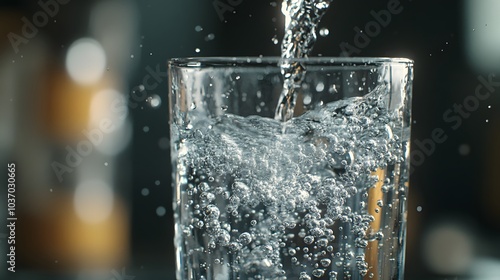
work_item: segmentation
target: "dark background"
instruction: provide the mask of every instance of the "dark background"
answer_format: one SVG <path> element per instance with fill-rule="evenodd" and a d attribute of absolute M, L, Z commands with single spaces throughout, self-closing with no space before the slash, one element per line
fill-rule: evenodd
<path fill-rule="evenodd" d="M 97 229 L 86 231 L 87 224 L 72 225 L 73 216 L 61 217 L 60 213 L 73 212 L 72 199 L 79 177 L 75 171 L 60 183 L 54 175 L 51 162 L 64 160 L 66 144 L 77 145 L 79 132 L 61 132 L 58 128 L 62 118 L 74 126 L 72 114 L 89 109 L 86 99 L 71 100 L 65 103 L 72 111 L 51 104 L 60 97 L 52 91 L 62 80 L 66 54 L 70 45 L 82 36 L 117 42 L 116 48 L 106 48 L 106 54 L 114 57 L 114 64 L 108 63 L 105 76 L 128 97 L 148 73 L 147 67 L 165 72 L 167 60 L 174 57 L 203 56 L 278 56 L 281 48 L 271 39 L 283 37 L 283 17 L 280 11 L 281 1 L 233 1 L 226 11 L 217 10 L 212 0 L 81 1 L 69 0 L 28 44 L 21 44 L 16 54 L 7 36 L 10 32 L 21 33 L 23 15 L 29 19 L 42 8 L 34 1 L 3 1 L 0 5 L 0 48 L 1 110 L 11 112 L 0 118 L 0 158 L 2 164 L 13 161 L 18 165 L 18 184 L 17 273 L 5 272 L 5 239 L 1 239 L 2 262 L 0 278 L 15 279 L 55 279 L 53 275 L 73 278 L 84 269 L 98 267 L 104 274 L 124 269 L 138 279 L 173 279 L 175 267 L 173 233 L 167 89 L 167 79 L 163 77 L 155 89 L 147 90 L 147 95 L 161 98 L 161 106 L 150 106 L 150 99 L 141 99 L 137 108 L 129 107 L 128 123 L 133 135 L 127 144 L 126 149 L 115 155 L 104 157 L 92 153 L 85 161 L 114 163 L 94 169 L 83 164 L 80 168 L 109 179 L 116 197 L 118 213 Z M 500 5 L 493 1 L 422 1 L 400 0 L 403 11 L 393 17 L 356 56 L 371 57 L 405 57 L 415 60 L 412 141 L 425 142 L 436 128 L 441 128 L 448 137 L 444 143 L 438 144 L 420 161 L 413 163 L 409 204 L 406 279 L 499 279 L 500 271 L 500 196 L 497 168 L 500 164 L 498 90 L 472 110 L 457 129 L 442 117 L 444 113 L 474 96 L 479 76 L 487 78 L 500 70 L 500 18 Z M 386 9 L 388 1 L 335 1 L 319 26 L 329 30 L 329 36 L 319 36 L 312 55 L 340 56 L 342 42 L 355 46 L 355 26 L 361 29 L 374 20 L 371 12 Z M 121 8 L 110 12 L 109 19 L 130 39 L 124 40 L 113 31 L 94 36 L 107 25 L 107 16 L 92 29 L 99 5 L 104 3 Z M 47 201 L 39 209 L 46 209 L 36 215 L 30 210 L 41 201 Z M 80 242 L 88 249 L 85 256 L 80 256 L 81 248 L 73 245 Z M 52 118 L 35 112 L 57 112 L 65 111 Z M 6 207 L 1 201 L 0 219 L 4 220 Z M 70 86 L 62 94 L 78 91 L 78 86 Z M 105 233 L 110 235 L 103 241 L 94 237 Z M 89 262 L 85 261 L 103 255 L 102 261 Z M 78 234 L 66 229 L 82 227 Z M 32 62 L 42 57 L 44 62 Z M 424 150 L 413 145 L 412 150 Z M 11 98 L 19 102 L 7 103 Z"/>

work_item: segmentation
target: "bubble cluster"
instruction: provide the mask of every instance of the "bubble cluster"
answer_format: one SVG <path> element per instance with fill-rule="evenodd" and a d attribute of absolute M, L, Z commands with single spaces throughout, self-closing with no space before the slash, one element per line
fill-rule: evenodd
<path fill-rule="evenodd" d="M 288 121 L 283 131 L 283 123 L 278 120 L 254 116 L 242 117 L 226 113 L 212 119 L 207 118 L 193 104 L 190 109 L 190 123 L 177 128 L 178 174 L 180 229 L 186 251 L 196 254 L 199 261 L 211 264 L 198 271 L 200 277 L 221 270 L 217 266 L 225 265 L 225 269 L 249 279 L 335 279 L 341 275 L 366 275 L 373 272 L 367 256 L 379 244 L 391 242 L 392 229 L 379 227 L 383 219 L 395 219 L 398 209 L 390 202 L 400 187 L 393 186 L 400 181 L 399 166 L 406 164 L 404 150 L 408 128 L 403 129 L 401 111 L 388 109 L 388 88 L 381 86 L 365 96 L 330 103 Z"/>

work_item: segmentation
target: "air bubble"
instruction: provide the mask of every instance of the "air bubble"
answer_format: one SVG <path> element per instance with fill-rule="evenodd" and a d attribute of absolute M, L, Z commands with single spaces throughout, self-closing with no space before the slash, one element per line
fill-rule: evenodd
<path fill-rule="evenodd" d="M 239 242 L 243 245 L 247 245 L 252 242 L 252 237 L 250 233 L 246 232 L 245 232 L 240 235 L 238 241 L 239 239 Z"/>
<path fill-rule="evenodd" d="M 314 241 L 314 237 L 312 236 L 307 236 L 305 237 L 304 238 L 304 243 L 310 245 L 308 244 L 312 244 Z"/>
<path fill-rule="evenodd" d="M 311 280 L 311 278 L 308 274 L 307 276 L 307 272 L 301 272 L 299 276 L 299 280 Z"/>
<path fill-rule="evenodd" d="M 320 261 L 320 262 L 323 267 L 329 267 L 331 264 L 331 260 L 327 258 L 325 258 Z"/>
<path fill-rule="evenodd" d="M 204 209 L 204 214 L 207 218 L 212 219 L 218 219 L 220 215 L 220 212 L 218 207 L 212 204 L 208 204 Z"/>
<path fill-rule="evenodd" d="M 323 269 L 314 269 L 312 273 L 314 277 L 319 278 L 323 276 L 324 276 L 325 272 L 325 270 Z"/>

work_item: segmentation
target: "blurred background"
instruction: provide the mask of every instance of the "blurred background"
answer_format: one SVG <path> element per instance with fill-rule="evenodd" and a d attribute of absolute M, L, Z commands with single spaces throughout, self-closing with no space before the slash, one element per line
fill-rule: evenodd
<path fill-rule="evenodd" d="M 7 223 L 7 163 L 16 163 L 16 273 L 7 272 L 8 228 L 0 225 L 0 279 L 151 279 L 174 279 L 174 260 L 166 64 L 169 58 L 193 56 L 279 56 L 284 19 L 280 11 L 282 1 L 220 0 L 102 0 L 98 1 L 66 0 L 0 1 L 0 162 L 1 170 L 0 221 Z M 406 57 L 415 60 L 412 142 L 412 168 L 407 249 L 406 279 L 500 279 L 500 172 L 500 125 L 500 0 L 425 1 L 399 0 L 349 1 L 338 0 L 323 19 L 313 56 L 375 56 Z M 398 12 L 384 18 L 379 13 L 396 4 Z M 443 131 L 446 141 L 439 143 L 431 140 L 437 131 Z"/>

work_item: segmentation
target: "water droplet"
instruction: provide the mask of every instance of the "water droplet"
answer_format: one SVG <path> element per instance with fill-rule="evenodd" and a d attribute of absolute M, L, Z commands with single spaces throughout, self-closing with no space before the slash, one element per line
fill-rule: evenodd
<path fill-rule="evenodd" d="M 150 130 L 148 126 L 145 126 L 144 125 L 143 130 L 145 133 L 149 132 L 149 130 Z"/>
<path fill-rule="evenodd" d="M 148 54 L 151 56 L 154 54 L 151 52 Z"/>
<path fill-rule="evenodd" d="M 156 210 L 156 214 L 161 217 L 165 215 L 166 214 L 166 210 L 165 207 L 161 206 L 159 206 Z"/>
<path fill-rule="evenodd" d="M 421 212 L 422 211 L 422 207 L 421 206 L 417 206 L 417 210 L 416 208 L 417 212 Z"/>
<path fill-rule="evenodd" d="M 168 150 L 170 147 L 170 141 L 167 137 L 163 137 L 159 139 L 158 144 L 159 148 L 163 150 Z"/>
<path fill-rule="evenodd" d="M 195 103 L 193 103 L 195 102 L 191 103 L 190 108 L 191 110 L 195 110 L 197 108 Z"/>
<path fill-rule="evenodd" d="M 468 144 L 461 144 L 458 149 L 459 150 L 459 154 L 463 156 L 469 155 L 470 153 L 471 148 L 470 147 Z"/>
<path fill-rule="evenodd" d="M 221 108 L 222 111 L 227 111 L 228 107 L 227 105 L 222 105 Z"/>
<path fill-rule="evenodd" d="M 329 35 L 329 29 L 328 29 L 324 27 L 325 28 L 321 28 L 319 31 L 320 36 L 325 37 Z"/>
<path fill-rule="evenodd" d="M 104 162 L 104 165 L 107 166 L 108 166 L 108 162 Z"/>
<path fill-rule="evenodd" d="M 311 102 L 312 101 L 312 97 L 310 95 L 306 95 L 305 97 L 304 95 L 303 101 L 304 105 L 309 105 Z"/>
<path fill-rule="evenodd" d="M 324 83 L 320 82 L 316 85 L 316 90 L 317 92 L 321 92 L 323 91 L 325 87 Z"/>
<path fill-rule="evenodd" d="M 132 55 L 130 55 L 131 59 L 133 59 L 135 57 L 132 53 Z"/>
<path fill-rule="evenodd" d="M 161 104 L 161 100 L 160 96 L 159 96 L 155 94 L 150 97 L 149 97 L 148 101 L 149 105 L 153 108 L 158 108 Z"/>
<path fill-rule="evenodd" d="M 198 53 L 201 51 L 200 48 L 195 48 L 195 52 Z"/>
<path fill-rule="evenodd" d="M 278 37 L 277 39 L 277 35 L 274 35 L 271 40 L 272 40 L 273 44 L 277 45 L 279 42 Z"/>
<path fill-rule="evenodd" d="M 205 41 L 211 41 L 215 39 L 215 35 L 212 33 L 208 34 L 205 38 Z"/>
<path fill-rule="evenodd" d="M 196 32 L 200 32 L 204 30 L 203 29 L 200 25 L 196 25 L 198 26 L 195 26 L 195 30 Z"/>
<path fill-rule="evenodd" d="M 145 188 L 144 187 L 141 191 L 141 194 L 144 196 L 148 196 L 149 194 L 149 189 Z"/>

